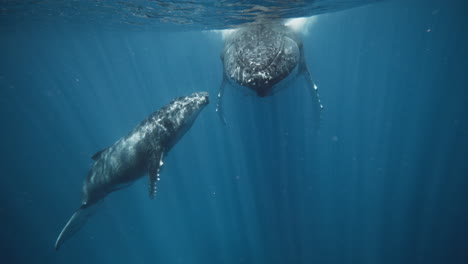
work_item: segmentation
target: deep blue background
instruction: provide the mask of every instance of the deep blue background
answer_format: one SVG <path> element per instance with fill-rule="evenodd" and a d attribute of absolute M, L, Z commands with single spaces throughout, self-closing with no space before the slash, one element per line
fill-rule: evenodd
<path fill-rule="evenodd" d="M 310 121 L 313 115 L 303 79 L 299 79 L 290 87 L 269 98 L 246 96 L 232 89 L 225 93 L 225 110 L 229 125 L 223 129 L 215 113 L 215 97 L 223 75 L 219 57 L 222 47 L 220 35 L 204 32 L 165 33 L 113 29 L 108 31 L 89 24 L 71 28 L 58 24 L 45 29 L 25 28 L 0 33 L 0 169 L 1 259 L 5 263 L 468 263 L 468 221 L 467 100 L 468 38 L 464 1 L 390 1 L 381 4 L 320 16 L 304 40 L 307 63 L 318 86 L 325 109 L 320 130 L 316 134 Z M 112 194 L 83 229 L 57 252 L 52 248 L 56 237 L 79 203 L 81 184 L 92 162 L 91 155 L 116 141 L 149 114 L 175 97 L 203 90 L 211 93 L 211 103 L 201 114 L 192 128 L 166 158 L 156 199 L 148 200 L 146 177 L 129 188 Z"/>

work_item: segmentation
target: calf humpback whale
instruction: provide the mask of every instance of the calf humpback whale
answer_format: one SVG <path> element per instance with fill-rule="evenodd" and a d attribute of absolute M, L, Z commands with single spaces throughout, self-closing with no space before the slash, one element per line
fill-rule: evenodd
<path fill-rule="evenodd" d="M 323 107 L 320 102 L 317 87 L 312 80 L 310 73 L 305 62 L 302 42 L 299 36 L 295 33 L 293 29 L 277 21 L 265 21 L 252 24 L 235 30 L 226 37 L 221 57 L 223 68 L 223 78 L 218 95 L 218 100 L 216 110 L 224 124 L 225 122 L 222 106 L 222 102 L 224 90 L 228 83 L 233 83 L 235 87 L 245 87 L 253 91 L 260 97 L 269 96 L 279 89 L 279 83 L 290 75 L 291 73 L 296 72 L 296 76 L 302 75 L 306 78 L 307 84 L 307 88 L 311 91 L 312 99 L 318 120 L 320 119 L 320 114 Z"/>
<path fill-rule="evenodd" d="M 200 112 L 209 102 L 208 93 L 199 92 L 188 96 L 176 98 L 168 104 L 149 116 L 139 124 L 127 135 L 112 145 L 96 153 L 91 158 L 95 161 L 88 173 L 83 183 L 81 205 L 75 212 L 65 226 L 58 237 L 55 245 L 57 249 L 81 228 L 97 203 L 110 193 L 126 186 L 147 173 L 149 178 L 149 195 L 152 200 L 156 191 L 156 183 L 159 179 L 159 172 L 163 158 L 178 141 L 190 128 Z"/>

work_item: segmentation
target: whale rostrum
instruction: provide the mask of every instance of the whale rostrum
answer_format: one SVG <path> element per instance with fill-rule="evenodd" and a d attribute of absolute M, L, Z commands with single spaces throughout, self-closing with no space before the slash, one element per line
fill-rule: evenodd
<path fill-rule="evenodd" d="M 59 235 L 55 244 L 57 250 L 63 242 L 75 234 L 83 225 L 95 207 L 95 205 L 111 192 L 127 186 L 147 173 L 149 180 L 149 195 L 152 199 L 156 192 L 156 184 L 159 179 L 159 171 L 163 163 L 163 158 L 179 140 L 190 128 L 200 112 L 209 102 L 208 92 L 198 92 L 191 95 L 177 98 L 149 116 L 141 122 L 127 135 L 108 147 L 98 152 L 92 156 L 94 163 L 86 176 L 83 184 L 81 206 L 76 210 Z"/>

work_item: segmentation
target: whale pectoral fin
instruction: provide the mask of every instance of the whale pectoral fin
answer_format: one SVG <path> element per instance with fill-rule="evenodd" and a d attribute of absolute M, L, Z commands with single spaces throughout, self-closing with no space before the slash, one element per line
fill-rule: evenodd
<path fill-rule="evenodd" d="M 223 125 L 226 125 L 226 122 L 223 110 L 223 106 L 222 102 L 225 86 L 227 85 L 228 81 L 226 76 L 223 72 L 223 78 L 217 97 L 218 98 L 217 102 L 216 111 Z"/>
<path fill-rule="evenodd" d="M 74 235 L 77 231 L 81 229 L 86 222 L 86 221 L 89 217 L 95 210 L 97 206 L 95 205 L 88 206 L 84 207 L 83 206 L 76 210 L 65 226 L 62 230 L 57 239 L 55 245 L 55 249 L 58 250 L 61 245 L 67 240 Z"/>
<path fill-rule="evenodd" d="M 307 90 L 311 93 L 312 97 L 314 112 L 315 125 L 317 129 L 320 127 L 320 123 L 322 118 L 323 105 L 321 103 L 318 91 L 318 87 L 317 86 L 313 81 L 310 73 L 303 57 L 305 56 L 301 55 L 301 58 L 299 64 L 298 75 L 302 75 L 305 77 L 307 84 Z"/>
<path fill-rule="evenodd" d="M 163 151 L 155 151 L 150 156 L 148 172 L 149 180 L 149 195 L 150 199 L 153 199 L 156 193 L 156 184 L 159 179 L 159 175 L 160 169 L 163 164 Z"/>

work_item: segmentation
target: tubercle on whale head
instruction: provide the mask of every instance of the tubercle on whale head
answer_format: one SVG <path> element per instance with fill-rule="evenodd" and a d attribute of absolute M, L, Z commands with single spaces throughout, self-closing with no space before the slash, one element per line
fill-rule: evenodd
<path fill-rule="evenodd" d="M 205 106 L 209 104 L 209 96 L 207 92 L 197 92 L 188 96 L 180 97 L 174 100 L 170 103 L 171 107 L 170 108 L 170 112 L 179 115 L 175 119 L 183 119 L 181 121 L 185 121 L 191 117 L 195 118 L 198 114 Z"/>
<path fill-rule="evenodd" d="M 209 96 L 208 92 L 196 92 L 188 97 L 195 98 L 200 101 L 201 104 L 205 105 L 209 104 Z"/>
<path fill-rule="evenodd" d="M 182 117 L 182 122 L 186 125 L 193 122 L 200 112 L 205 106 L 209 104 L 209 96 L 207 92 L 197 92 L 189 96 L 183 97 L 183 99 L 179 101 L 181 106 L 178 112 Z"/>
<path fill-rule="evenodd" d="M 206 106 L 209 102 L 209 96 L 208 92 L 196 92 L 188 96 L 182 96 L 177 98 L 170 102 L 167 106 L 171 108 L 172 110 L 176 110 L 173 108 L 176 107 L 180 109 L 183 109 L 187 107 L 202 107 Z"/>
<path fill-rule="evenodd" d="M 258 24 L 250 25 L 240 29 L 230 38 L 225 41 L 223 53 L 223 69 L 225 74 L 229 79 L 238 84 L 256 92 L 259 97 L 264 97 L 270 95 L 274 86 L 286 79 L 297 66 L 302 55 L 301 42 L 299 38 L 293 30 L 279 23 L 262 23 Z"/>
<path fill-rule="evenodd" d="M 190 95 L 177 98 L 164 107 L 160 113 L 160 119 L 164 120 L 163 126 L 166 131 L 172 131 L 167 139 L 168 150 L 186 133 L 205 106 L 209 104 L 209 96 L 207 92 L 197 92 Z"/>

